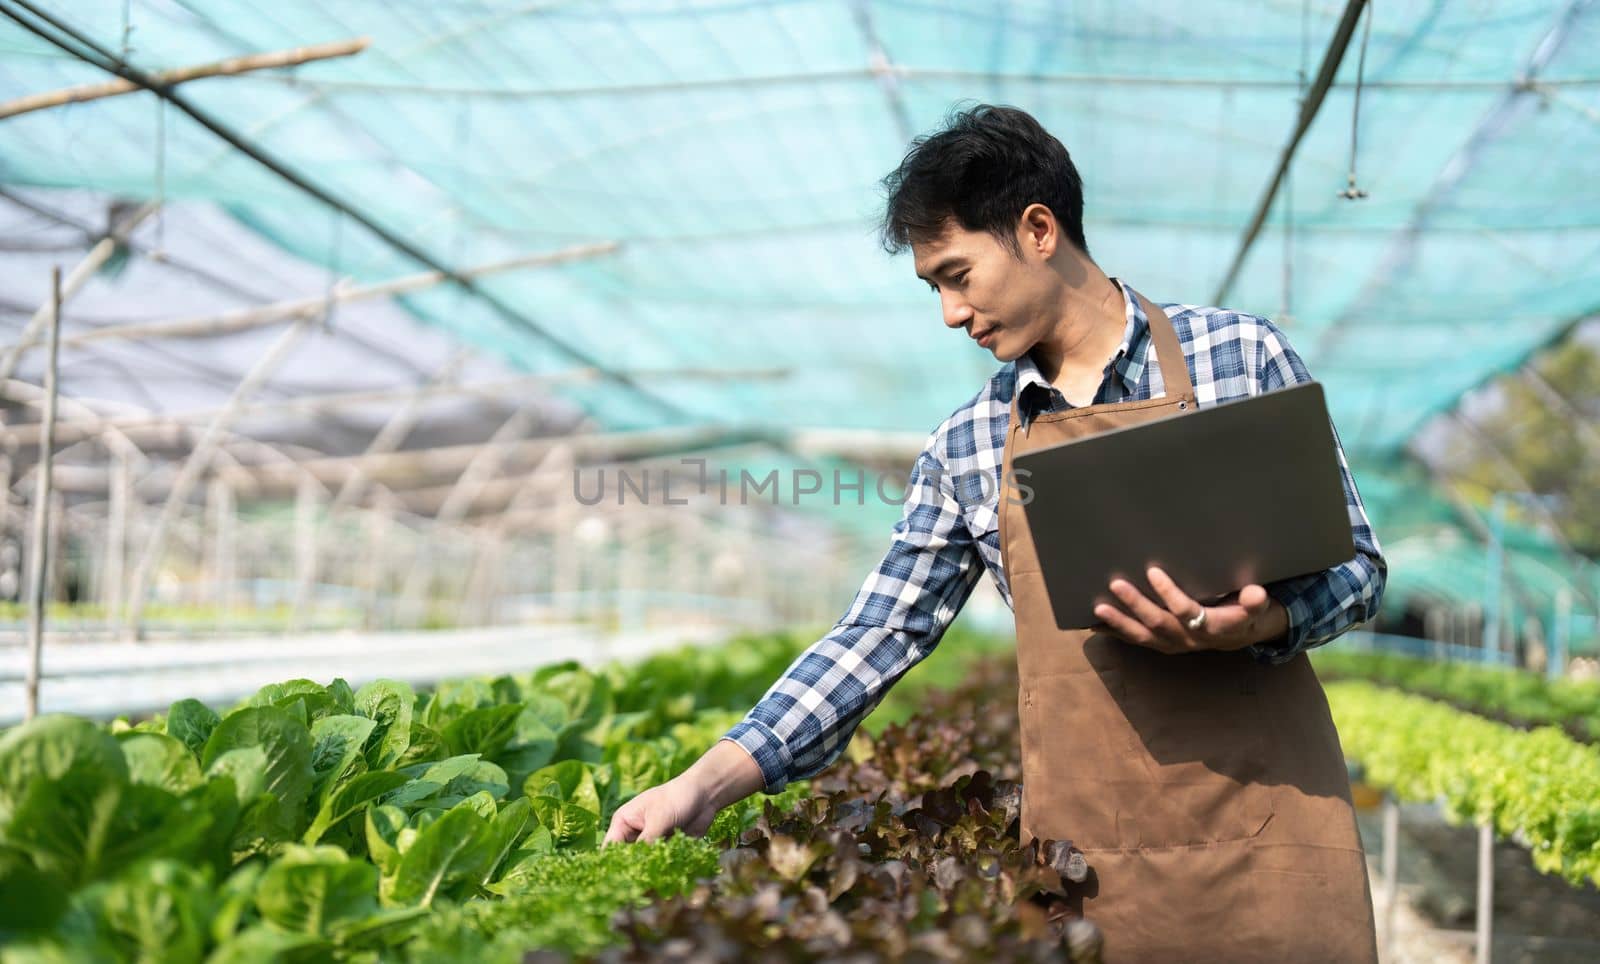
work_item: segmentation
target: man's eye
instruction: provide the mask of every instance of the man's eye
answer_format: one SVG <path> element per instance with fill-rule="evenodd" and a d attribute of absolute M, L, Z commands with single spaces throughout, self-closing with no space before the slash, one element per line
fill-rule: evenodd
<path fill-rule="evenodd" d="M 952 279 L 955 283 L 961 284 L 964 283 L 969 273 L 968 271 L 963 271 L 960 275 L 956 276 Z"/>

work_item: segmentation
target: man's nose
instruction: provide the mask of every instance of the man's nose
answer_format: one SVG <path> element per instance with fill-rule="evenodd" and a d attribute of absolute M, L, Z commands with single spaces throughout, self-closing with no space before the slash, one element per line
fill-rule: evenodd
<path fill-rule="evenodd" d="M 965 326 L 971 318 L 972 314 L 970 307 L 962 300 L 951 295 L 946 295 L 941 298 L 944 322 L 949 328 L 960 328 Z"/>

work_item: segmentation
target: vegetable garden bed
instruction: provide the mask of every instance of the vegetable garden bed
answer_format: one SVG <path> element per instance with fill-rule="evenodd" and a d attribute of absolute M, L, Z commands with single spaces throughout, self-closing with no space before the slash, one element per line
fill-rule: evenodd
<path fill-rule="evenodd" d="M 1073 888 L 1089 870 L 1067 841 L 1017 846 L 1018 777 L 1014 671 L 1003 661 L 923 700 L 923 711 L 873 737 L 863 730 L 837 767 L 772 799 L 758 796 L 723 810 L 705 837 L 596 848 L 600 833 L 622 801 L 686 768 L 760 697 L 804 645 L 779 635 L 589 671 L 569 662 L 522 674 L 447 683 L 420 697 L 403 683 L 381 681 L 358 688 L 300 680 L 271 685 L 224 714 L 187 700 L 148 720 L 103 726 L 69 716 L 45 717 L 0 736 L 0 960 L 519 960 L 523 959 L 696 960 L 899 958 L 1087 961 L 1097 958 L 1098 934 L 1074 913 Z"/>

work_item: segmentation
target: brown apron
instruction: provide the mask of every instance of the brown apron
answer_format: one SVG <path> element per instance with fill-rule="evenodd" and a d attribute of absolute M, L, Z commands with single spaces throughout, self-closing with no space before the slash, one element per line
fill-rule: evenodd
<path fill-rule="evenodd" d="M 1364 854 L 1358 835 L 1343 756 L 1323 690 L 1304 653 L 1285 665 L 1264 666 L 1243 651 L 1166 655 L 1091 629 L 1061 630 L 1056 627 L 1024 512 L 1013 489 L 1001 488 L 1000 541 L 1016 619 L 1023 782 L 1022 839 L 1072 839 L 1095 870 L 1084 890 L 1082 913 L 1101 927 L 1110 964 L 1150 961 L 1376 961 L 1375 935 Z M 1180 344 L 1168 316 L 1141 296 L 1165 387 L 1164 397 L 1038 414 L 1024 430 L 1013 399 L 1001 477 L 1010 481 L 1014 455 L 1030 450 L 1194 409 L 1196 398 Z M 1182 474 L 1178 467 L 1152 465 L 1149 470 L 1170 473 L 1179 499 Z"/>

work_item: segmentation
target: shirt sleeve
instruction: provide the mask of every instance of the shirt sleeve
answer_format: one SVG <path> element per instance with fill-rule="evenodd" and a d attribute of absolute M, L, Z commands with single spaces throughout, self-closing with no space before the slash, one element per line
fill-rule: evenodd
<path fill-rule="evenodd" d="M 911 470 L 901 518 L 893 528 L 891 544 L 842 617 L 827 634 L 798 657 L 743 720 L 722 737 L 741 745 L 761 767 L 767 794 L 776 794 L 789 782 L 819 774 L 839 757 L 859 724 L 906 672 L 931 653 L 977 584 L 983 570 L 981 558 L 962 516 L 954 485 L 938 456 L 935 434 Z"/>
<path fill-rule="evenodd" d="M 1335 427 L 1333 435 L 1356 555 L 1353 559 L 1324 571 L 1266 584 L 1264 588 L 1288 610 L 1289 632 L 1280 639 L 1248 647 L 1258 661 L 1270 664 L 1285 663 L 1307 649 L 1327 643 L 1355 625 L 1371 619 L 1377 614 L 1386 582 L 1387 565 L 1366 514 Z M 1258 344 L 1257 380 L 1261 391 L 1270 391 L 1313 380 L 1302 361 L 1281 330 L 1263 318 L 1267 334 Z"/>

